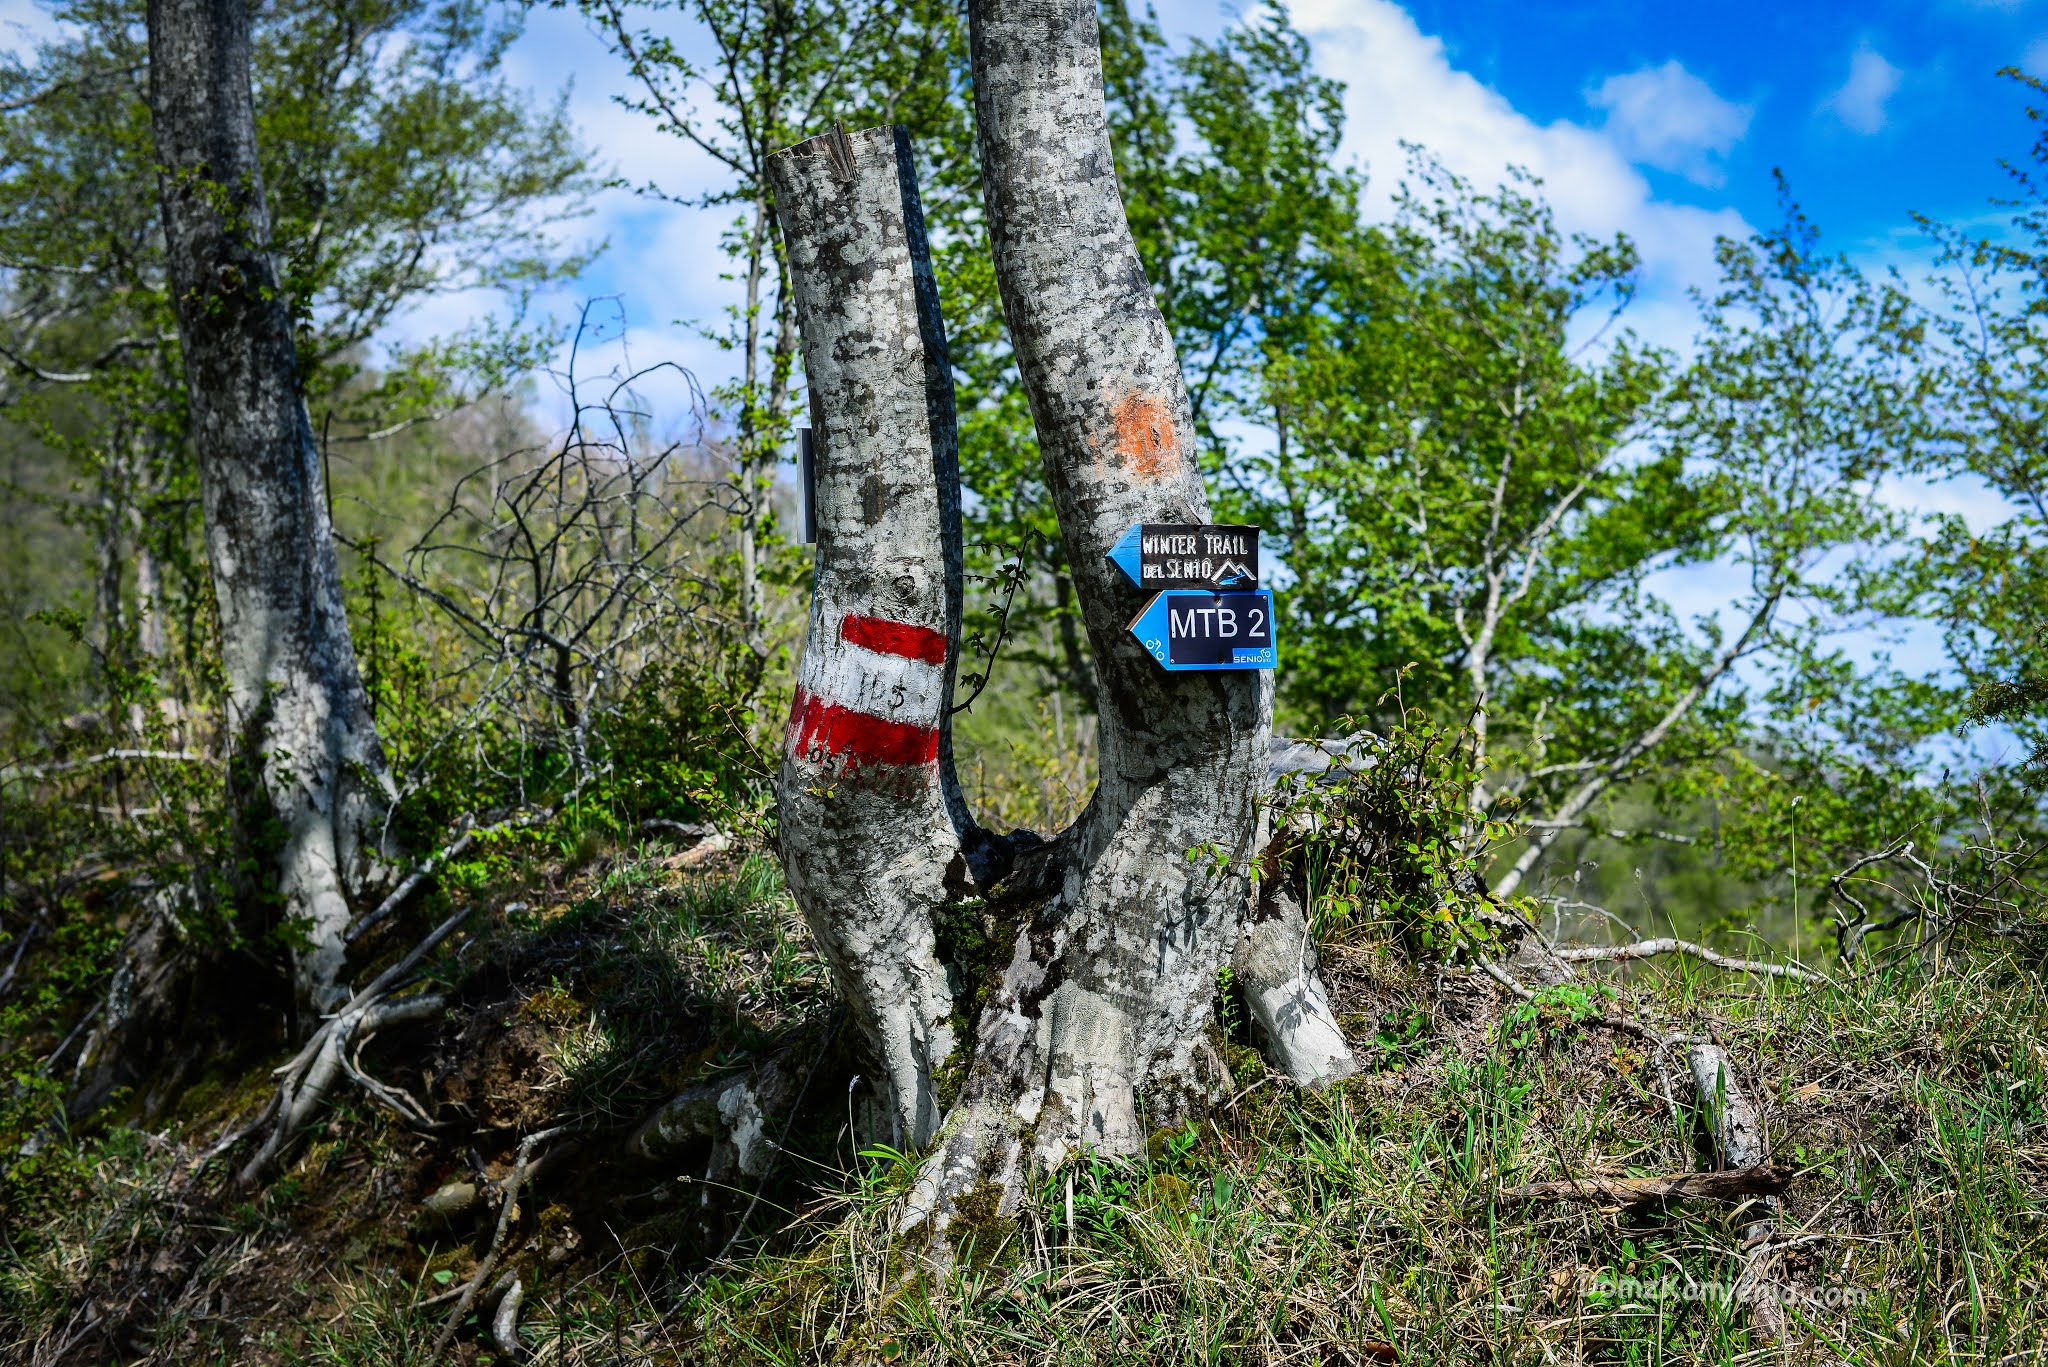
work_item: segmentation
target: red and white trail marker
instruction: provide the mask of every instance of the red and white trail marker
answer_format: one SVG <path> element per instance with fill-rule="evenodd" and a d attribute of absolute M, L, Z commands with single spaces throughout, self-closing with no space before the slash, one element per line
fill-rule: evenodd
<path fill-rule="evenodd" d="M 898 768 L 936 764 L 948 639 L 945 633 L 925 627 L 850 613 L 840 619 L 837 642 L 813 642 L 802 662 L 784 743 L 788 756 L 849 776 L 872 764 Z"/>

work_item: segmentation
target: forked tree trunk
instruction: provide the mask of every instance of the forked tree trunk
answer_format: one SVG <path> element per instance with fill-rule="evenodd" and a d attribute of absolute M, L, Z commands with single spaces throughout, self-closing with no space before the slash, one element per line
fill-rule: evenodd
<path fill-rule="evenodd" d="M 274 879 L 283 914 L 304 934 L 294 962 L 301 1004 L 319 1011 L 346 993 L 339 985 L 350 900 L 385 868 L 384 824 L 392 789 L 361 681 L 344 610 L 319 454 L 298 384 L 291 316 L 268 251 L 269 228 L 256 145 L 250 77 L 249 21 L 243 0 L 149 0 L 151 107 L 170 283 L 182 345 L 191 432 L 201 482 L 207 550 L 218 606 L 240 816 L 248 850 Z"/>
<path fill-rule="evenodd" d="M 906 1145 L 935 1141 L 898 1224 L 933 1237 L 942 1257 L 963 1214 L 973 1230 L 1013 1215 L 1032 1171 L 1083 1150 L 1135 1155 L 1150 1132 L 1200 1111 L 1223 1080 L 1213 1025 L 1218 974 L 1240 944 L 1269 752 L 1271 677 L 1258 671 L 1167 675 L 1125 630 L 1145 599 L 1104 558 L 1131 523 L 1208 521 L 1185 389 L 1171 339 L 1138 262 L 1111 162 L 1093 0 L 978 0 L 970 9 L 982 164 L 998 279 L 1098 671 L 1100 780 L 1086 812 L 1052 840 L 990 838 L 973 825 L 952 776 L 947 716 L 960 622 L 960 558 L 952 393 L 908 146 L 895 129 L 816 138 L 771 159 L 821 436 L 817 589 L 779 783 L 784 858 L 792 889 L 823 944 L 881 1068 L 884 1103 Z M 1249 993 L 1281 1026 L 1280 1066 L 1309 1082 L 1352 1070 L 1293 913 L 1272 915 L 1268 939 L 1239 955 Z M 985 971 L 973 961 L 976 941 L 994 944 Z"/>

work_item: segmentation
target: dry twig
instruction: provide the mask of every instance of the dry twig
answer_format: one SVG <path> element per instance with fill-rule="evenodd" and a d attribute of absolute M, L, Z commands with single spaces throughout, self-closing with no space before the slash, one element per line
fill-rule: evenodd
<path fill-rule="evenodd" d="M 519 1146 L 513 1167 L 502 1187 L 498 1216 L 491 1243 L 483 1259 L 462 1292 L 426 1358 L 426 1367 L 434 1367 L 444 1355 L 459 1327 L 502 1258 L 519 1196 L 531 1168 L 534 1149 L 541 1143 L 569 1131 L 573 1126 L 561 1125 L 545 1129 L 528 1136 Z M 516 1327 L 517 1301 L 514 1301 L 513 1320 Z"/>
<path fill-rule="evenodd" d="M 1638 1177 L 1593 1174 L 1567 1180 L 1524 1184 L 1502 1191 L 1502 1198 L 1514 1200 L 1569 1199 L 1596 1201 L 1616 1205 L 1632 1205 L 1662 1199 L 1697 1198 L 1728 1200 L 1775 1195 L 1783 1191 L 1797 1173 L 1796 1168 L 1763 1166 L 1706 1173 L 1693 1172 L 1662 1176 Z"/>
<path fill-rule="evenodd" d="M 1571 963 L 1632 961 L 1664 954 L 1675 953 L 1697 958 L 1715 966 L 1735 971 L 1750 972 L 1814 983 L 1832 983 L 1826 976 L 1800 966 L 1730 957 L 1696 943 L 1669 937 L 1662 937 L 1613 946 L 1573 946 L 1555 950 L 1557 957 Z"/>

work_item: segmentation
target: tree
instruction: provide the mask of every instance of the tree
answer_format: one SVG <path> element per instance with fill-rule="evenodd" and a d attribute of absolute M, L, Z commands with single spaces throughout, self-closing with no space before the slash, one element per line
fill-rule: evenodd
<path fill-rule="evenodd" d="M 1922 555 L 1904 567 L 1904 599 L 1941 623 L 1947 655 L 1974 694 L 1970 709 L 1975 721 L 1999 721 L 2015 729 L 2028 744 L 2036 771 L 2048 758 L 2048 728 L 2043 727 L 2043 705 L 2048 699 L 2048 616 L 2041 608 L 2048 576 L 2048 349 L 2042 325 L 2048 317 L 2048 188 L 2040 179 L 2048 161 L 2048 132 L 2041 107 L 2025 110 L 2037 129 L 2026 165 L 2007 165 L 2011 194 L 1997 204 L 2008 213 L 2005 229 L 1990 238 L 1920 218 L 1941 248 L 1945 272 L 1935 278 L 1946 306 L 1932 319 L 1947 368 L 1943 409 L 1951 419 L 1947 441 L 1931 447 L 1920 471 L 1939 478 L 1959 468 L 1981 481 L 2000 503 L 1992 525 L 1976 527 L 1953 512 L 1935 517 Z M 2034 98 L 2048 92 L 2041 80 L 2009 68 L 2001 73 Z"/>
<path fill-rule="evenodd" d="M 951 776 L 948 714 L 959 638 L 956 445 L 950 375 L 907 146 L 892 130 L 814 138 L 772 160 L 800 310 L 804 360 L 821 418 L 819 579 L 778 788 L 784 867 L 878 1061 L 880 1103 L 899 1144 L 933 1147 L 900 1221 L 949 1247 L 1017 1209 L 1031 1172 L 1079 1150 L 1135 1154 L 1152 1130 L 1198 1111 L 1222 1079 L 1209 1028 L 1218 974 L 1242 938 L 1269 749 L 1271 680 L 1262 673 L 1165 675 L 1124 628 L 1142 601 L 1103 556 L 1131 522 L 1209 520 L 1189 404 L 1172 338 L 1139 262 L 1113 166 L 1093 0 L 1035 0 L 1031 4 L 970 7 L 982 179 L 997 279 L 1094 659 L 1102 708 L 1100 781 L 1083 816 L 1051 839 L 979 831 Z M 1279 982 L 1246 984 L 1255 995 L 1276 989 L 1307 1009 L 1325 1000 L 1296 954 Z M 1309 1076 L 1333 1077 L 1353 1067 L 1348 1054 L 1287 1060 Z M 1282 967 L 1276 955 L 1240 957 L 1253 970 Z"/>
<path fill-rule="evenodd" d="M 315 1012 L 347 995 L 339 980 L 352 894 L 369 886 L 394 854 L 387 833 L 392 787 L 357 666 L 342 597 L 319 451 L 299 383 L 291 317 L 270 255 L 269 218 L 256 148 L 247 12 L 241 0 L 152 0 L 149 17 L 151 100 L 169 281 L 182 346 L 191 436 L 197 455 L 235 754 L 252 856 L 272 866 L 285 917 L 305 934 L 294 967 L 299 996 Z"/>
<path fill-rule="evenodd" d="M 478 287 L 523 290 L 577 265 L 554 241 L 591 181 L 559 106 L 537 105 L 504 82 L 498 65 L 513 28 L 472 0 L 291 0 L 253 15 L 246 50 L 261 221 L 228 217 L 226 231 L 257 256 L 283 330 L 288 400 L 319 436 L 316 465 L 453 410 L 520 371 L 536 354 L 537 332 L 491 324 L 373 362 L 366 343 L 411 304 L 433 294 Z M 199 459 L 223 454 L 215 433 L 196 441 L 158 189 L 144 6 L 132 0 L 82 0 L 59 7 L 60 35 L 0 72 L 8 98 L 0 179 L 1 407 L 18 429 L 60 458 L 9 496 L 46 502 L 95 536 L 95 611 L 80 634 L 94 655 L 108 746 L 162 747 L 214 759 L 215 594 L 198 541 Z M 148 842 L 167 862 L 150 881 L 159 889 L 191 890 L 176 918 L 195 933 L 215 926 L 214 863 L 241 860 L 242 911 L 223 938 L 273 947 L 269 932 L 302 939 L 301 886 L 277 903 L 278 836 L 260 763 L 234 770 L 247 797 L 241 853 L 117 821 L 110 841 Z M 379 782 L 344 762 L 337 793 L 307 801 L 367 806 L 335 838 L 375 850 L 387 844 Z M 318 687 L 338 689 L 335 745 L 357 753 L 365 732 L 348 666 Z M 279 533 L 292 558 L 325 520 L 332 494 L 318 486 L 293 498 L 295 530 Z M 347 633 L 325 568 L 307 574 L 308 630 Z M 249 645 L 231 642 L 235 721 L 250 721 Z M 334 948 L 297 955 L 302 988 L 340 968 Z M 29 741 L 36 707 L 59 699 L 9 697 L 9 719 Z M 377 860 L 346 857 L 333 880 L 347 891 Z M 55 471 L 87 477 L 98 496 L 74 504 Z M 43 601 L 63 604 L 66 565 L 44 570 Z M 276 543 L 239 563 L 289 574 Z M 277 734 L 248 755 L 285 753 Z M 315 770 L 329 763 L 290 745 Z M 225 309 L 204 316 L 229 327 Z"/>
<path fill-rule="evenodd" d="M 473 0 L 289 0 L 252 15 L 251 53 L 257 132 L 271 218 L 271 242 L 315 431 L 337 461 L 377 434 L 442 415 L 532 363 L 534 334 L 482 323 L 466 336 L 390 353 L 376 365 L 366 344 L 406 308 L 431 295 L 469 289 L 523 291 L 579 264 L 553 240 L 591 182 L 561 112 L 506 86 L 498 67 L 514 28 Z M 52 9 L 63 27 L 28 60 L 0 59 L 0 88 L 10 96 L 0 131 L 0 411 L 96 492 L 89 502 L 72 498 L 54 472 L 8 493 L 46 504 L 93 536 L 98 567 L 88 640 L 112 665 L 148 660 L 160 687 L 192 689 L 172 665 L 203 674 L 211 633 L 190 626 L 192 601 L 206 595 L 196 544 L 197 483 L 186 438 L 182 367 L 168 293 L 149 116 L 144 6 L 137 0 L 70 0 Z M 66 580 L 56 566 L 43 576 L 58 603 Z"/>
<path fill-rule="evenodd" d="M 1282 704 L 1309 729 L 1346 715 L 1373 723 L 1397 676 L 1407 702 L 1468 725 L 1475 765 L 1468 840 L 1492 839 L 1492 821 L 1517 823 L 1528 838 L 1496 871 L 1498 895 L 1515 895 L 1563 837 L 1597 827 L 1596 805 L 1633 785 L 1664 782 L 1742 751 L 1761 720 L 1738 667 L 1768 653 L 1793 673 L 1818 670 L 1839 627 L 1871 620 L 1832 567 L 1892 541 L 1898 530 L 1875 491 L 1919 441 L 1915 322 L 1899 290 L 1872 284 L 1818 249 L 1814 231 L 1788 204 L 1786 225 L 1751 242 L 1722 242 L 1723 288 L 1702 302 L 1701 359 L 1684 369 L 1626 329 L 1638 261 L 1627 239 L 1566 238 L 1528 176 L 1482 192 L 1417 151 L 1387 225 L 1324 213 L 1297 237 L 1299 265 L 1247 303 L 1243 343 L 1219 380 L 1220 404 L 1265 429 L 1223 495 L 1234 516 L 1263 524 L 1295 579 L 1280 601 L 1288 642 Z M 1685 627 L 1651 587 L 1657 572 L 1712 565 L 1730 581 L 1729 612 Z"/>
<path fill-rule="evenodd" d="M 1355 225 L 1358 178 L 1334 165 L 1342 129 L 1341 84 L 1315 75 L 1307 45 L 1279 6 L 1264 6 L 1254 20 L 1177 55 L 1169 52 L 1153 16 L 1136 17 L 1122 0 L 1100 5 L 1107 114 L 1115 164 L 1139 256 L 1190 376 L 1190 405 L 1205 470 L 1223 490 L 1254 478 L 1249 460 L 1233 460 L 1221 430 L 1244 417 L 1268 331 L 1285 329 L 1282 319 L 1317 308 L 1325 285 L 1321 262 Z M 1095 687 L 1067 565 L 999 304 L 980 215 L 978 166 L 958 164 L 931 144 L 972 143 L 971 124 L 962 138 L 950 129 L 916 127 L 922 160 L 954 193 L 932 228 L 940 280 L 946 293 L 961 406 L 963 478 L 973 494 L 969 536 L 1002 557 L 1023 553 L 1033 570 L 1030 590 L 1011 607 L 1012 657 L 1034 664 L 1093 711 Z"/>

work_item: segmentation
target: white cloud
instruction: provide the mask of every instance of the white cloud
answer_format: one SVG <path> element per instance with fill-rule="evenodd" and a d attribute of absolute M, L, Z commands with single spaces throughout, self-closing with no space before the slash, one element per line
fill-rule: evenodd
<path fill-rule="evenodd" d="M 1631 315 L 1640 334 L 1668 345 L 1682 346 L 1689 340 L 1692 314 L 1685 300 L 1686 287 L 1710 284 L 1714 277 L 1713 247 L 1716 236 L 1747 236 L 1752 229 L 1733 208 L 1707 209 L 1660 200 L 1611 135 L 1565 119 L 1541 125 L 1514 108 L 1502 95 L 1451 64 L 1441 39 L 1423 33 L 1408 12 L 1390 0 L 1298 0 L 1292 11 L 1296 24 L 1311 40 L 1319 71 L 1347 82 L 1344 153 L 1361 159 L 1373 174 L 1367 211 L 1384 213 L 1405 163 L 1402 141 L 1423 144 L 1452 170 L 1483 185 L 1493 184 L 1508 166 L 1522 166 L 1543 179 L 1545 193 L 1565 230 L 1606 236 L 1624 230 L 1638 243 L 1645 269 L 1644 288 Z"/>
<path fill-rule="evenodd" d="M 0 50 L 26 57 L 37 43 L 56 37 L 61 27 L 48 9 L 32 0 L 0 0 Z"/>
<path fill-rule="evenodd" d="M 2048 36 L 2044 36 L 2031 42 L 2023 52 L 2019 64 L 2022 70 L 2038 78 L 2048 77 Z"/>
<path fill-rule="evenodd" d="M 1661 65 L 1609 76 L 1586 93 L 1588 104 L 1607 113 L 1603 129 L 1629 159 L 1681 174 L 1702 185 L 1719 185 L 1725 177 L 1715 159 L 1730 150 L 1747 133 L 1753 113 L 1752 106 L 1727 101 L 1675 59 Z"/>
<path fill-rule="evenodd" d="M 1846 127 L 1860 134 L 1875 134 L 1885 127 L 1888 115 L 1887 104 L 1900 85 L 1904 73 L 1865 42 L 1852 54 L 1847 80 L 1823 103 Z"/>
<path fill-rule="evenodd" d="M 564 236 L 577 244 L 605 240 L 609 248 L 578 277 L 549 289 L 537 303 L 568 328 L 588 303 L 598 324 L 577 362 L 584 381 L 665 364 L 683 365 L 706 390 L 726 380 L 735 368 L 733 355 L 703 336 L 700 329 L 719 326 L 743 296 L 718 240 L 736 212 L 732 207 L 705 209 L 645 198 L 622 186 L 595 196 L 592 216 L 566 226 Z M 536 9 L 507 55 L 505 73 L 511 84 L 531 91 L 536 103 L 550 101 L 563 85 L 563 72 L 576 73 L 568 98 L 568 116 L 602 169 L 631 186 L 654 185 L 685 202 L 726 183 L 727 174 L 703 153 L 613 98 L 632 91 L 623 65 L 574 12 Z M 425 300 L 387 331 L 387 343 L 410 343 L 454 331 L 503 304 L 493 293 L 473 291 Z M 689 387 L 671 373 L 650 375 L 635 387 L 660 408 L 659 428 L 688 421 Z M 550 381 L 539 385 L 540 407 L 550 422 L 567 418 L 567 404 Z M 670 34 L 685 53 L 697 50 L 697 36 L 677 20 Z M 566 345 L 554 364 L 566 368 L 570 352 Z"/>

